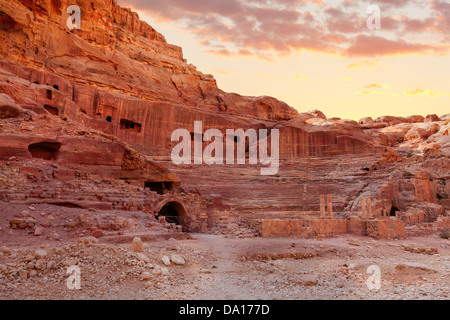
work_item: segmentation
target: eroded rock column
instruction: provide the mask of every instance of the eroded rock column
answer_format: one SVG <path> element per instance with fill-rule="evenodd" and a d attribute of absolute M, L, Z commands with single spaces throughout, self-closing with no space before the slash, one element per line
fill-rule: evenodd
<path fill-rule="evenodd" d="M 320 196 L 320 218 L 326 218 L 326 214 L 325 201 L 325 196 L 326 195 L 322 194 Z"/>
<path fill-rule="evenodd" d="M 332 195 L 328 195 L 328 210 L 329 216 L 330 218 L 334 218 L 333 210 L 332 199 Z"/>
<path fill-rule="evenodd" d="M 361 201 L 362 209 L 362 217 L 363 219 L 367 219 L 366 203 L 366 199 L 364 198 L 363 197 Z"/>
<path fill-rule="evenodd" d="M 373 219 L 373 214 L 372 210 L 371 199 L 369 199 L 371 198 L 367 199 L 368 214 L 368 218 L 371 219 Z"/>

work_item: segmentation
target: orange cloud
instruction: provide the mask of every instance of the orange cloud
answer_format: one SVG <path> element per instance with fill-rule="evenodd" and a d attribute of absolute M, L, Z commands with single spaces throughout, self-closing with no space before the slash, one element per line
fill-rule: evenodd
<path fill-rule="evenodd" d="M 385 84 L 381 84 L 374 83 L 364 86 L 369 89 L 387 88 L 390 88 L 390 86 Z"/>
<path fill-rule="evenodd" d="M 158 20 L 175 21 L 184 29 L 200 38 L 202 44 L 221 56 L 229 57 L 234 55 L 224 49 L 214 47 L 213 43 L 219 43 L 226 47 L 230 46 L 238 50 L 247 50 L 260 57 L 280 54 L 289 55 L 296 51 L 312 51 L 351 57 L 377 57 L 410 54 L 421 55 L 450 53 L 450 46 L 446 40 L 450 31 L 450 5 L 440 0 L 379 0 L 385 11 L 389 9 L 389 15 L 382 18 L 382 30 L 375 33 L 367 29 L 365 13 L 359 8 L 360 1 L 352 0 L 342 0 L 332 4 L 322 0 L 194 0 L 119 0 L 120 4 L 131 5 L 138 10 L 142 10 Z M 419 19 L 409 17 L 417 5 L 418 1 L 423 8 L 424 16 Z M 358 68 L 357 63 L 348 68 Z M 359 67 L 375 67 L 361 65 Z M 369 2 L 364 0 L 363 5 Z"/>
<path fill-rule="evenodd" d="M 381 91 L 363 91 L 359 92 L 356 92 L 356 94 L 365 95 L 377 95 L 388 94 L 388 93 Z"/>
<path fill-rule="evenodd" d="M 355 92 L 355 94 L 364 95 L 388 95 L 393 96 L 395 97 L 399 95 L 397 94 L 379 90 L 369 91 L 366 90 L 366 91 Z"/>
<path fill-rule="evenodd" d="M 380 61 L 376 60 L 365 60 L 363 61 L 355 62 L 348 65 L 347 68 L 352 69 L 353 69 L 372 70 L 376 68 L 380 65 Z"/>
<path fill-rule="evenodd" d="M 252 57 L 263 60 L 268 61 L 273 61 L 269 55 L 257 53 L 254 53 L 249 50 L 245 49 L 240 49 L 236 51 L 231 51 L 225 48 L 219 48 L 217 49 L 213 49 L 205 50 L 206 53 L 208 53 L 221 57 Z M 221 47 L 219 46 L 214 46 L 217 47 Z"/>
<path fill-rule="evenodd" d="M 309 78 L 302 75 L 295 75 L 294 78 L 295 80 L 300 81 L 309 81 Z"/>
<path fill-rule="evenodd" d="M 436 46 L 419 43 L 409 43 L 403 40 L 391 40 L 378 36 L 369 36 L 360 34 L 355 39 L 351 45 L 345 50 L 345 53 L 350 56 L 371 56 L 375 57 L 380 56 L 388 56 L 412 54 L 420 54 L 420 55 L 440 52 L 445 50 L 439 46 Z"/>
<path fill-rule="evenodd" d="M 404 94 L 407 96 L 424 96 L 431 97 L 446 96 L 450 96 L 450 93 L 446 92 L 441 92 L 424 89 L 413 89 L 415 90 L 406 91 Z"/>
<path fill-rule="evenodd" d="M 224 56 L 229 57 L 233 55 L 232 52 L 227 49 L 222 49 L 218 50 L 210 49 L 212 50 L 207 50 L 204 52 L 215 54 L 213 55 Z"/>

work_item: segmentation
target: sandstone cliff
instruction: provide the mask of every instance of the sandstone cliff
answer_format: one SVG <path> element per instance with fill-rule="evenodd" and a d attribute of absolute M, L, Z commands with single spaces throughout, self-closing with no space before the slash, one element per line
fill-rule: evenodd
<path fill-rule="evenodd" d="M 427 223 L 445 215 L 449 207 L 450 148 L 448 115 L 366 118 L 358 122 L 336 118 L 328 119 L 321 111 L 299 112 L 272 97 L 245 97 L 220 90 L 212 75 L 205 75 L 184 60 L 181 48 L 167 43 L 164 37 L 130 11 L 117 5 L 114 0 L 76 1 L 82 12 L 81 30 L 68 30 L 66 26 L 68 0 L 23 1 L 0 0 L 0 166 L 2 174 L 0 201 L 70 203 L 78 206 L 145 210 L 158 214 L 172 203 L 171 212 L 183 216 L 185 229 L 204 231 L 226 222 L 254 224 L 254 220 L 269 219 L 299 219 L 308 234 L 330 235 L 347 229 L 327 227 L 323 230 L 305 222 L 319 217 L 319 194 L 333 194 L 333 207 L 341 220 L 361 213 L 364 199 L 372 199 L 374 217 L 398 216 L 408 223 Z M 175 166 L 169 161 L 172 147 L 171 134 L 175 129 L 184 128 L 194 133 L 194 121 L 203 121 L 203 129 L 280 129 L 280 172 L 273 177 L 260 177 L 258 166 Z M 75 186 L 89 193 L 81 198 Z"/>
<path fill-rule="evenodd" d="M 296 111 L 284 103 L 267 97 L 257 98 L 242 97 L 235 94 L 226 94 L 218 88 L 212 75 L 204 75 L 184 59 L 181 48 L 167 43 L 164 37 L 146 23 L 140 20 L 137 14 L 121 7 L 113 0 L 76 1 L 81 10 L 81 30 L 68 30 L 66 23 L 69 16 L 66 12 L 67 8 L 73 2 L 66 0 L 26 1 L 13 1 L 0 1 L 0 17 L 2 24 L 0 31 L 0 56 L 6 57 L 11 61 L 38 69 L 52 72 L 74 81 L 148 100 L 177 103 L 207 110 L 221 110 L 231 113 L 251 115 L 263 118 L 289 119 L 296 116 Z"/>

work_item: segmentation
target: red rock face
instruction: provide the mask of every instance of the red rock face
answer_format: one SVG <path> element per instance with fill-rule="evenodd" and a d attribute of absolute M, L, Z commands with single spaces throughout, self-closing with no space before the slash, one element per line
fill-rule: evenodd
<path fill-rule="evenodd" d="M 167 43 L 164 37 L 147 24 L 139 19 L 138 14 L 117 6 L 116 1 L 81 1 L 77 2 L 82 14 L 81 30 L 68 31 L 66 24 L 69 15 L 65 12 L 70 3 L 65 0 L 39 2 L 39 6 L 34 1 L 24 2 L 14 1 L 2 2 L 0 6 L 1 18 L 5 23 L 0 35 L 3 40 L 0 49 L 0 55 L 19 63 L 44 69 L 95 87 L 111 88 L 117 92 L 153 101 L 160 101 L 178 103 L 205 110 L 220 111 L 221 103 L 227 106 L 225 110 L 230 113 L 252 115 L 268 119 L 290 119 L 296 116 L 296 111 L 287 105 L 272 98 L 248 98 L 222 92 L 211 75 L 204 75 L 184 60 L 181 48 Z M 37 14 L 40 19 L 28 19 Z"/>
<path fill-rule="evenodd" d="M 319 126 L 295 121 L 289 121 L 276 107 L 280 102 L 270 97 L 252 98 L 256 111 L 263 114 L 263 120 L 227 114 L 219 111 L 210 111 L 167 102 L 145 100 L 118 93 L 114 93 L 94 87 L 73 82 L 50 73 L 17 66 L 6 62 L 1 62 L 2 68 L 16 75 L 15 81 L 18 85 L 8 86 L 8 93 L 18 99 L 26 108 L 42 114 L 49 113 L 55 115 L 69 117 L 93 128 L 118 137 L 128 142 L 159 149 L 158 153 L 169 155 L 173 146 L 171 139 L 172 131 L 182 128 L 194 132 L 194 121 L 202 121 L 205 130 L 212 128 L 218 129 L 224 132 L 228 129 L 280 129 L 280 154 L 281 158 L 312 156 L 327 156 L 331 155 L 374 152 L 378 148 L 371 142 L 372 138 L 364 134 L 361 129 L 344 124 L 331 122 L 323 123 Z M 25 84 L 22 80 L 30 81 Z"/>
<path fill-rule="evenodd" d="M 82 13 L 81 30 L 68 30 L 66 9 L 71 2 L 66 0 L 36 1 L 0 1 L 0 161 L 6 172 L 0 193 L 0 199 L 11 201 L 44 200 L 51 203 L 71 201 L 85 207 L 144 209 L 156 215 L 163 210 L 175 210 L 190 223 L 182 226 L 189 230 L 229 230 L 224 221 L 241 226 L 246 225 L 268 236 L 284 234 L 314 236 L 327 236 L 347 232 L 378 237 L 403 237 L 402 223 L 392 222 L 387 216 L 396 215 L 406 221 L 434 221 L 449 209 L 449 161 L 450 149 L 448 117 L 426 116 L 365 118 L 358 122 L 327 117 L 318 110 L 300 114 L 288 105 L 271 97 L 245 97 L 220 90 L 213 76 L 201 73 L 184 59 L 181 48 L 167 43 L 165 38 L 131 11 L 110 0 L 76 1 Z M 203 121 L 203 131 L 213 128 L 224 132 L 229 129 L 279 129 L 280 169 L 276 176 L 260 177 L 260 166 L 176 166 L 170 162 L 172 131 L 185 128 L 193 134 L 195 121 Z M 95 189 L 102 178 L 119 191 L 119 196 L 106 188 L 82 201 L 72 188 L 65 194 L 64 187 L 74 181 L 87 189 Z M 334 220 L 319 219 L 321 194 L 333 194 Z M 372 199 L 373 223 L 361 214 L 363 199 Z M 403 214 L 409 210 L 421 210 L 419 217 Z M 345 221 L 352 216 L 360 216 L 360 220 Z M 9 170 L 16 164 L 19 170 Z"/>

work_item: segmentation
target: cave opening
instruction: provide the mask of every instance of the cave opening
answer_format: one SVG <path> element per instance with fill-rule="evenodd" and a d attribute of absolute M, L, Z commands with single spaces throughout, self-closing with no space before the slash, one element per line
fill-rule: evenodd
<path fill-rule="evenodd" d="M 46 110 L 52 115 L 58 116 L 59 114 L 59 109 L 48 105 L 44 105 L 44 109 Z"/>
<path fill-rule="evenodd" d="M 186 221 L 184 221 L 187 217 L 185 208 L 178 202 L 174 201 L 166 203 L 159 212 L 156 218 L 159 219 L 159 217 L 164 216 L 167 222 L 169 223 L 173 223 L 177 225 L 181 225 L 184 226 Z"/>
<path fill-rule="evenodd" d="M 49 203 L 56 206 L 58 206 L 68 208 L 83 208 L 79 205 L 71 202 L 58 202 L 54 203 Z"/>
<path fill-rule="evenodd" d="M 392 217 L 396 217 L 397 212 L 401 211 L 395 206 L 393 206 L 391 207 L 390 216 Z"/>
<path fill-rule="evenodd" d="M 35 158 L 46 160 L 56 160 L 59 154 L 59 152 L 61 147 L 61 143 L 45 142 L 40 142 L 42 143 L 37 143 L 29 145 L 28 149 L 32 157 Z"/>
<path fill-rule="evenodd" d="M 12 17 L 5 13 L 4 12 L 0 12 L 0 30 L 7 31 L 8 31 L 14 28 L 17 24 L 15 20 Z"/>
<path fill-rule="evenodd" d="M 173 182 L 156 182 L 146 181 L 144 187 L 150 189 L 150 190 L 158 193 L 159 194 L 163 194 L 167 191 L 169 191 L 173 190 Z"/>
<path fill-rule="evenodd" d="M 438 200 L 444 200 L 449 198 L 448 194 L 446 193 L 439 193 L 436 195 Z"/>
<path fill-rule="evenodd" d="M 141 132 L 142 126 L 141 124 L 128 120 L 124 119 L 121 119 L 120 122 L 120 129 L 125 130 L 123 129 L 128 130 L 136 132 Z"/>

